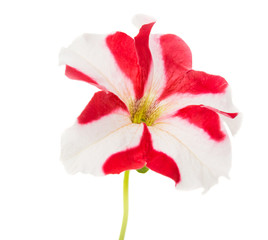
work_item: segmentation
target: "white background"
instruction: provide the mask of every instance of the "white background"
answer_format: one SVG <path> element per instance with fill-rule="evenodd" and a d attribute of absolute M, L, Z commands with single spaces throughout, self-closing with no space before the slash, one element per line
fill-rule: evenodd
<path fill-rule="evenodd" d="M 25 239 L 30 240 L 108 240 L 118 239 L 122 215 L 122 188 L 123 174 L 103 177 L 78 174 L 72 177 L 66 173 L 59 159 L 61 133 L 74 122 L 96 89 L 88 84 L 67 79 L 64 75 L 64 67 L 58 67 L 58 54 L 61 48 L 70 44 L 73 39 L 85 32 L 94 33 L 107 33 L 119 30 L 134 36 L 138 31 L 131 24 L 131 17 L 137 13 L 145 13 L 154 16 L 158 21 L 153 30 L 154 33 L 174 33 L 183 38 L 191 48 L 193 55 L 193 69 L 224 76 L 232 86 L 234 101 L 244 115 L 243 126 L 233 140 L 233 165 L 230 175 L 230 180 L 223 179 L 206 194 L 202 195 L 200 190 L 185 192 L 175 190 L 173 181 L 152 172 L 142 175 L 132 171 L 130 175 L 130 214 L 126 240 L 149 239 L 185 240 L 268 239 L 267 223 L 268 219 L 268 160 L 267 73 L 268 65 L 267 7 L 264 1 L 257 0 L 253 1 L 226 0 L 222 1 L 165 0 L 107 1 L 78 0 L 74 1 L 29 1 L 0 1 L 0 84 L 1 123 L 0 128 L 0 239 L 7 240 Z"/>

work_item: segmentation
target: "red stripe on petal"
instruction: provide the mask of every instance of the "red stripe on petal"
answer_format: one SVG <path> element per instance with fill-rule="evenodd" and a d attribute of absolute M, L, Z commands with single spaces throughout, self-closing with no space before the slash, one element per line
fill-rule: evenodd
<path fill-rule="evenodd" d="M 180 179 L 181 179 L 178 166 L 176 165 L 175 161 L 164 153 L 154 150 L 153 148 L 151 136 L 149 132 L 148 128 L 144 123 L 144 131 L 139 146 L 120 152 L 116 153 L 109 157 L 103 166 L 103 170 L 105 174 L 117 174 L 127 170 L 134 169 L 139 169 L 146 165 L 150 169 L 154 171 L 170 178 L 174 180 L 176 184 L 179 183 Z"/>
<path fill-rule="evenodd" d="M 163 99 L 174 93 L 188 93 L 196 95 L 201 94 L 207 94 L 211 93 L 213 94 L 224 93 L 226 89 L 228 86 L 228 84 L 226 80 L 220 76 L 208 74 L 204 72 L 200 71 L 189 70 L 186 74 L 185 74 L 183 78 L 179 79 L 179 78 L 175 81 L 173 85 L 167 85 L 166 89 L 165 89 L 160 98 L 161 99 Z"/>
<path fill-rule="evenodd" d="M 143 95 L 144 91 L 144 87 L 147 81 L 152 65 L 152 56 L 149 47 L 149 36 L 152 28 L 155 23 L 154 22 L 152 23 L 146 24 L 141 27 L 139 33 L 135 38 L 135 45 L 139 63 L 141 71 L 140 76 L 139 82 L 137 84 L 137 89 L 136 96 L 139 100 Z"/>
<path fill-rule="evenodd" d="M 217 110 L 216 112 L 217 112 L 225 116 L 233 119 L 238 116 L 238 113 L 230 113 Z"/>
<path fill-rule="evenodd" d="M 224 93 L 226 88 L 227 88 L 228 84 L 225 79 L 221 77 L 221 76 L 208 74 L 204 72 L 191 70 L 187 72 L 185 79 L 186 82 L 184 82 L 179 90 L 180 90 L 180 92 L 184 93 L 188 92 L 193 94 L 212 93 Z"/>
<path fill-rule="evenodd" d="M 129 78 L 130 78 L 133 84 L 136 95 L 138 95 L 140 90 L 139 89 L 138 78 L 139 80 L 139 69 L 138 60 L 135 47 L 134 41 L 135 40 L 126 34 L 121 32 L 116 32 L 115 34 L 109 35 L 106 39 L 106 43 L 108 47 L 109 48 L 122 72 Z"/>
<path fill-rule="evenodd" d="M 95 93 L 91 100 L 83 111 L 78 118 L 78 123 L 82 124 L 86 124 L 93 121 L 97 120 L 113 112 L 118 109 L 122 109 L 126 111 L 128 111 L 126 106 L 125 105 L 117 96 L 112 93 L 108 92 L 108 93 L 101 91 L 96 93 Z"/>
<path fill-rule="evenodd" d="M 91 84 L 98 85 L 97 82 L 96 82 L 91 78 L 83 73 L 74 68 L 67 65 L 66 64 L 65 75 L 69 78 L 75 80 L 81 80 L 87 82 Z"/>
<path fill-rule="evenodd" d="M 232 119 L 236 118 L 237 117 L 239 113 L 235 112 L 236 113 L 232 113 L 221 111 L 217 109 L 207 106 L 204 106 L 207 108 L 215 112 L 223 115 Z M 204 105 L 199 105 L 202 106 Z"/>
<path fill-rule="evenodd" d="M 203 106 L 193 105 L 191 105 L 179 110 L 175 115 L 188 121 L 198 127 L 202 129 L 214 140 L 219 142 L 223 140 L 224 140 L 226 135 L 221 130 L 220 119 L 217 113 Z"/>
<path fill-rule="evenodd" d="M 166 84 L 165 89 L 162 94 L 162 98 L 173 93 L 180 83 L 180 81 L 184 76 L 185 72 L 192 68 L 192 56 L 191 51 L 187 44 L 183 40 L 177 36 L 172 34 L 161 35 L 160 39 L 160 46 L 162 51 L 162 55 L 163 59 L 166 78 Z"/>
<path fill-rule="evenodd" d="M 154 151 L 151 152 L 150 159 L 147 163 L 147 167 L 152 170 L 165 176 L 170 178 L 174 180 L 177 185 L 180 182 L 181 178 L 178 166 L 177 165 L 173 159 L 168 156 L 164 153 L 160 152 L 154 150 Z"/>

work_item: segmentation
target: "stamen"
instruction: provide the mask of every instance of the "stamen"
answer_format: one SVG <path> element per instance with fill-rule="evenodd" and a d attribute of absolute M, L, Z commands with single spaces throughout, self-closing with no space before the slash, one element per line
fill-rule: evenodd
<path fill-rule="evenodd" d="M 161 110 L 162 108 L 158 106 L 158 103 L 152 97 L 148 96 L 147 97 L 143 97 L 143 98 L 136 101 L 132 101 L 129 105 L 129 109 L 131 117 L 131 122 L 139 124 L 143 122 L 148 126 L 151 126 L 155 121 L 161 114 Z"/>

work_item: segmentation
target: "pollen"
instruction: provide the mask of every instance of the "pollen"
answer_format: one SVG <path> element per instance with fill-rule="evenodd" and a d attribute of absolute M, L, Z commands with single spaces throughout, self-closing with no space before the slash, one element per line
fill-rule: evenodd
<path fill-rule="evenodd" d="M 137 124 L 144 123 L 148 126 L 150 126 L 154 123 L 156 119 L 158 119 L 161 114 L 161 107 L 159 107 L 156 101 L 152 98 L 149 96 L 147 96 L 135 101 L 131 101 L 129 105 L 129 110 L 132 122 Z"/>

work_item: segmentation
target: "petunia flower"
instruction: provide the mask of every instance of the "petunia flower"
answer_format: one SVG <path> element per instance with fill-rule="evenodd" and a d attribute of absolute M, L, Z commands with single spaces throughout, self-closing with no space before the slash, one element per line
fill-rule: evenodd
<path fill-rule="evenodd" d="M 101 90 L 95 94 L 78 118 L 74 125 L 65 131 L 62 137 L 62 151 L 61 158 L 68 172 L 73 173 L 81 172 L 96 175 L 118 174 L 125 171 L 135 169 L 149 169 L 174 180 L 177 187 L 182 189 L 209 188 L 217 182 L 220 176 L 227 176 L 231 165 L 231 147 L 227 127 L 235 134 L 239 126 L 238 110 L 232 104 L 230 88 L 225 79 L 217 75 L 213 75 L 200 71 L 192 70 L 192 54 L 186 43 L 178 36 L 171 34 L 149 34 L 155 22 L 147 19 L 141 26 L 138 34 L 134 39 L 123 32 L 117 32 L 106 35 L 86 34 L 78 38 L 67 48 L 62 49 L 60 56 L 60 62 L 66 65 L 65 75 L 72 79 L 84 81 L 95 86 Z"/>

